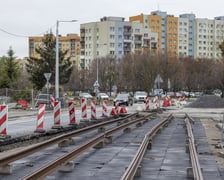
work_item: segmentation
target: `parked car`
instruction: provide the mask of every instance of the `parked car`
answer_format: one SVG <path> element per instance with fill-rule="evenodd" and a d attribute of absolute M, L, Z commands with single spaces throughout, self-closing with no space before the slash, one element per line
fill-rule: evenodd
<path fill-rule="evenodd" d="M 80 98 L 84 98 L 88 100 L 89 99 L 93 99 L 93 96 L 86 92 L 82 92 L 80 95 Z"/>
<path fill-rule="evenodd" d="M 220 97 L 222 96 L 222 91 L 218 89 L 215 90 L 211 93 L 213 94 Z"/>
<path fill-rule="evenodd" d="M 103 100 L 109 100 L 109 96 L 105 93 L 98 93 L 96 97 L 98 98 L 96 99 Z"/>
<path fill-rule="evenodd" d="M 114 105 L 115 107 L 117 101 L 119 104 L 119 106 L 124 105 L 128 106 L 131 105 L 132 107 L 133 103 L 133 99 L 129 93 L 124 93 L 126 94 L 118 94 L 116 98 L 114 100 Z"/>
<path fill-rule="evenodd" d="M 144 102 L 145 103 L 146 102 L 147 94 L 145 91 L 136 91 L 134 94 L 134 103 L 140 102 Z"/>
<path fill-rule="evenodd" d="M 169 96 L 171 98 L 175 98 L 175 93 L 173 92 L 167 92 L 167 96 Z"/>
<path fill-rule="evenodd" d="M 50 94 L 39 94 L 36 100 L 35 107 L 39 107 L 40 104 L 46 104 L 46 108 L 50 108 L 51 106 L 51 99 L 52 95 Z"/>
<path fill-rule="evenodd" d="M 182 93 L 176 92 L 175 95 L 176 98 L 184 98 L 185 97 Z"/>

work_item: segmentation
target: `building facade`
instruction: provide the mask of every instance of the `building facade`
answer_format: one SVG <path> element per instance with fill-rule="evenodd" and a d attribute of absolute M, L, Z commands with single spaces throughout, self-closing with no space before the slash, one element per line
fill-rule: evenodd
<path fill-rule="evenodd" d="M 149 15 L 145 15 L 143 14 L 131 17 L 128 19 L 132 22 L 137 22 L 142 23 L 145 27 L 149 27 L 152 32 L 158 33 L 158 50 L 164 54 L 166 53 L 167 55 L 172 57 L 175 56 L 183 57 L 184 56 L 198 58 L 211 58 L 217 59 L 221 57 L 221 52 L 219 48 L 219 44 L 224 41 L 224 16 L 215 17 L 212 21 L 211 19 L 196 18 L 194 14 L 182 14 L 178 17 L 174 17 L 173 15 L 169 15 L 165 12 L 159 11 L 154 11 Z"/>
<path fill-rule="evenodd" d="M 78 69 L 80 62 L 79 63 L 80 58 L 80 37 L 76 34 L 69 34 L 66 36 L 60 36 L 59 34 L 59 49 L 63 51 L 63 52 L 67 50 L 68 50 L 66 57 L 69 57 L 70 55 L 71 59 L 70 60 L 72 61 L 73 65 L 77 66 Z M 29 57 L 33 57 L 40 58 L 40 55 L 36 52 L 36 48 L 41 47 L 43 46 L 43 42 L 44 36 L 40 36 L 42 37 L 29 37 Z"/>
<path fill-rule="evenodd" d="M 108 55 L 115 57 L 116 59 L 120 59 L 125 55 L 132 53 L 137 53 L 141 52 L 145 49 L 157 49 L 157 44 L 158 34 L 151 32 L 150 28 L 145 28 L 142 23 L 125 21 L 123 17 L 104 17 L 98 22 L 94 22 L 83 24 L 81 24 L 80 28 L 80 32 L 81 54 L 80 59 L 82 68 L 88 68 L 93 59 L 104 57 Z"/>

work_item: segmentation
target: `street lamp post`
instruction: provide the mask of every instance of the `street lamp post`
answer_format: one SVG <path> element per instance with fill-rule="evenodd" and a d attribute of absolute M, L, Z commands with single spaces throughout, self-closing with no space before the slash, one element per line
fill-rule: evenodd
<path fill-rule="evenodd" d="M 98 58 L 99 57 L 96 58 L 97 62 L 97 78 L 94 84 L 94 89 L 95 93 L 98 93 L 99 89 L 99 88 L 100 84 L 99 86 L 98 75 L 98 71 L 99 73 L 98 66 L 98 60 L 99 62 Z M 101 44 L 105 46 L 108 44 L 104 43 L 105 44 Z"/>
<path fill-rule="evenodd" d="M 59 52 L 58 33 L 59 22 L 77 22 L 77 20 L 63 21 L 65 20 L 57 20 L 56 25 L 56 65 L 55 69 L 56 67 L 55 72 L 55 99 L 58 100 L 59 96 Z"/>

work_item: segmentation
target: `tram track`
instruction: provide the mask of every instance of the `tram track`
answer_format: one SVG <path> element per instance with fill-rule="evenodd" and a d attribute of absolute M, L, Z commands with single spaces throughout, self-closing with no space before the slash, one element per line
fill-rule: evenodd
<path fill-rule="evenodd" d="M 146 133 L 136 145 L 135 154 L 130 154 L 131 158 L 122 166 L 123 170 L 116 177 L 111 179 L 131 180 L 136 178 L 141 179 L 138 174 L 139 169 L 141 169 L 142 163 L 145 165 L 142 161 L 153 157 L 149 156 L 149 155 L 145 157 L 147 151 L 151 151 L 152 147 L 154 147 L 154 142 L 157 142 L 158 140 L 157 136 L 160 136 L 163 132 L 163 130 L 166 130 L 169 125 L 171 121 L 171 119 L 175 119 L 176 125 L 172 127 L 185 125 L 187 131 L 185 135 L 185 129 L 181 130 L 184 136 L 181 144 L 188 142 L 185 154 L 182 160 L 186 161 L 188 156 L 188 160 L 185 165 L 178 168 L 178 170 L 182 168 L 181 173 L 181 179 L 185 179 L 191 178 L 199 180 L 203 180 L 204 179 L 202 170 L 199 159 L 199 155 L 196 149 L 194 134 L 192 130 L 192 126 L 196 121 L 187 114 L 185 112 L 185 116 L 181 118 L 177 118 L 171 114 L 163 120 L 155 120 Z M 110 120 L 107 122 L 103 122 L 86 128 L 90 128 L 101 129 L 101 132 L 95 135 L 95 137 L 91 137 L 87 140 L 80 142 L 72 151 L 66 152 L 61 156 L 54 160 L 45 164 L 43 164 L 30 173 L 23 175 L 21 179 L 43 179 L 48 176 L 52 176 L 57 177 L 57 176 L 61 177 L 59 172 L 56 171 L 66 166 L 75 162 L 74 160 L 86 152 L 102 143 L 113 144 L 111 139 L 114 138 L 113 134 L 123 130 L 123 134 L 115 136 L 117 140 L 125 136 L 125 131 L 129 132 L 129 128 L 131 127 L 136 130 L 147 122 L 150 116 L 155 116 L 155 113 L 149 113 L 145 116 L 141 117 L 137 114 L 133 116 L 124 118 L 119 118 L 114 120 Z M 50 145 L 50 142 L 48 147 L 61 142 L 65 140 L 86 133 L 76 132 L 77 134 L 70 135 L 66 134 L 66 136 L 61 139 L 60 138 Z M 159 173 L 169 171 L 165 169 L 168 166 L 163 166 L 165 167 L 160 167 Z M 117 123 L 117 127 L 112 127 L 104 129 L 105 126 L 109 125 Z M 90 158 L 93 154 L 89 153 L 85 158 Z M 76 162 L 76 164 L 83 164 L 82 159 L 81 162 Z M 176 170 L 176 176 L 174 173 L 173 177 L 179 176 Z M 46 149 L 45 148 L 41 148 L 36 151 L 37 153 L 42 149 Z M 91 131 L 94 129 L 90 129 L 85 132 Z M 3 165 L 0 159 L 0 166 Z M 97 169 L 101 166 L 96 165 Z M 5 162 L 4 165 L 11 162 Z M 177 167 L 179 162 L 177 160 Z M 83 179 L 78 177 L 77 177 L 77 179 Z M 136 128 L 133 128 L 134 124 Z M 175 142 L 175 139 L 171 140 Z M 129 141 L 127 143 L 131 145 Z M 96 150 L 94 154 L 99 150 Z M 75 171 L 78 172 L 77 168 Z M 186 176 L 183 178 L 184 174 Z M 189 150 L 187 153 L 187 149 Z M 144 179 L 144 175 L 142 178 Z"/>

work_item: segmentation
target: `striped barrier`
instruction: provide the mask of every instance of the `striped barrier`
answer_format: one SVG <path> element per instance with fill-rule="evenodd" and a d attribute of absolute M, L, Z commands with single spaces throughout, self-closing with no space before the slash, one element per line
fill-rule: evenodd
<path fill-rule="evenodd" d="M 146 110 L 147 110 L 151 109 L 149 107 L 149 97 L 146 97 Z"/>
<path fill-rule="evenodd" d="M 41 104 L 40 103 L 38 112 L 37 123 L 36 130 L 33 132 L 42 132 L 40 133 L 45 132 L 44 127 L 43 129 L 44 121 L 44 116 L 45 112 L 46 104 Z"/>
<path fill-rule="evenodd" d="M 115 103 L 115 109 L 118 114 L 119 111 L 119 102 L 117 100 Z"/>
<path fill-rule="evenodd" d="M 87 100 L 83 98 L 82 97 L 81 102 L 82 116 L 82 118 L 87 118 L 87 109 L 86 111 L 87 105 Z"/>
<path fill-rule="evenodd" d="M 1 105 L 0 108 L 0 135 L 7 135 L 7 131 L 8 125 L 7 127 L 8 119 L 8 106 L 6 105 Z"/>
<path fill-rule="evenodd" d="M 91 102 L 91 119 L 96 119 L 96 102 L 97 101 L 93 100 Z"/>
<path fill-rule="evenodd" d="M 61 106 L 61 102 L 58 102 L 58 101 L 54 103 L 54 126 L 51 128 L 55 129 L 62 128 L 60 121 Z"/>
<path fill-rule="evenodd" d="M 102 116 L 107 116 L 107 101 L 103 101 L 102 112 Z"/>
<path fill-rule="evenodd" d="M 54 108 L 55 97 L 53 96 L 51 96 L 51 107 Z"/>
<path fill-rule="evenodd" d="M 75 111 L 75 107 L 73 103 L 74 102 L 68 102 L 69 110 L 70 124 L 71 125 L 75 124 L 76 122 Z"/>

